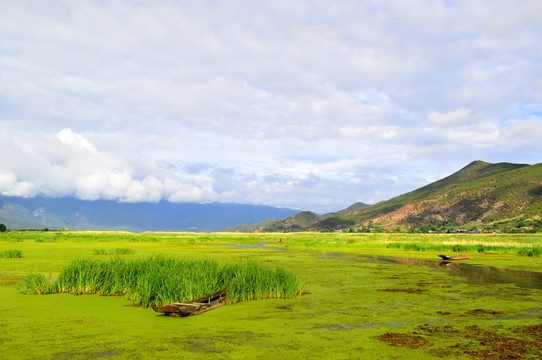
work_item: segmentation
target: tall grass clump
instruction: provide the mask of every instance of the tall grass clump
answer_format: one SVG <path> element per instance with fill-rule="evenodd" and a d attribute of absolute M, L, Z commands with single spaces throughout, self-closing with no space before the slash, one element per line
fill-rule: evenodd
<path fill-rule="evenodd" d="M 43 294 L 55 292 L 54 283 L 49 280 L 43 274 L 39 273 L 31 273 L 24 277 L 23 281 L 18 284 L 18 290 L 23 293 L 28 294 Z"/>
<path fill-rule="evenodd" d="M 540 247 L 523 247 L 519 249 L 518 248 L 517 254 L 523 256 L 530 256 L 528 257 L 541 256 L 542 254 L 542 248 Z"/>
<path fill-rule="evenodd" d="M 38 243 L 52 243 L 56 242 L 56 239 L 54 238 L 37 238 L 33 240 L 35 241 L 33 242 Z"/>
<path fill-rule="evenodd" d="M 22 251 L 17 249 L 10 249 L 8 250 L 7 250 L 0 252 L 0 258 L 22 258 Z"/>
<path fill-rule="evenodd" d="M 185 302 L 224 289 L 226 290 L 228 303 L 267 298 L 289 298 L 303 293 L 300 279 L 292 272 L 279 268 L 269 268 L 254 262 L 224 265 L 208 260 L 183 260 L 161 256 L 132 260 L 116 258 L 105 262 L 100 262 L 88 259 L 75 260 L 64 268 L 54 282 L 49 282 L 35 274 L 31 274 L 24 278 L 19 288 L 21 292 L 29 294 L 62 293 L 84 294 L 125 295 L 136 304 L 145 307 L 176 302 Z"/>
<path fill-rule="evenodd" d="M 102 248 L 100 249 L 96 249 L 93 251 L 93 255 L 126 255 L 133 254 L 136 252 L 132 249 L 126 248 L 119 248 L 108 251 Z"/>

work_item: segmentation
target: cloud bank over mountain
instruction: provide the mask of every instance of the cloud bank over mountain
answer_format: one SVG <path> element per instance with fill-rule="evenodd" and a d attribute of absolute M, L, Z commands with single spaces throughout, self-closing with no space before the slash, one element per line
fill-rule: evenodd
<path fill-rule="evenodd" d="M 451 173 L 475 159 L 497 162 L 537 163 L 542 149 L 542 32 L 539 19 L 542 3 L 534 1 L 364 1 L 311 1 L 259 3 L 238 0 L 225 3 L 177 1 L 134 2 L 128 1 L 105 2 L 89 1 L 3 2 L 0 17 L 0 194 L 22 196 L 75 196 L 82 199 L 109 199 L 127 202 L 152 201 L 240 202 L 325 211 L 337 210 L 359 200 L 370 204 L 408 191 Z"/>

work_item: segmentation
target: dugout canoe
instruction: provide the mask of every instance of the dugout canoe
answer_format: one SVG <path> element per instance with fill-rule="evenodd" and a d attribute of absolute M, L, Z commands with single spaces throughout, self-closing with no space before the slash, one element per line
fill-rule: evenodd
<path fill-rule="evenodd" d="M 226 294 L 225 289 L 212 294 L 184 303 L 173 303 L 161 306 L 152 306 L 153 311 L 163 313 L 168 316 L 179 317 L 183 317 L 200 314 L 224 305 L 226 300 Z"/>
<path fill-rule="evenodd" d="M 440 257 L 444 260 L 446 261 L 451 260 L 460 260 L 469 259 L 470 257 L 470 255 L 458 255 L 454 256 L 444 255 L 437 255 Z"/>

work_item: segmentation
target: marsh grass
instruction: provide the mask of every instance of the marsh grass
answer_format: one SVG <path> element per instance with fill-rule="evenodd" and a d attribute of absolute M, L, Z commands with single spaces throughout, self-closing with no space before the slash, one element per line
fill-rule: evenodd
<path fill-rule="evenodd" d="M 477 244 L 473 245 L 461 244 L 434 244 L 412 243 L 390 243 L 385 247 L 390 248 L 394 248 L 406 250 L 421 251 L 432 251 L 434 250 L 456 252 L 466 252 L 489 253 L 500 253 L 505 254 L 514 253 L 521 256 L 538 256 L 542 255 L 542 247 L 524 246 L 520 247 L 516 246 L 501 246 Z"/>
<path fill-rule="evenodd" d="M 101 249 L 97 249 L 93 250 L 93 255 L 128 255 L 133 254 L 136 252 L 132 249 L 126 248 L 121 248 L 113 249 L 108 251 L 102 248 Z"/>
<path fill-rule="evenodd" d="M 209 260 L 183 260 L 162 256 L 156 256 L 148 258 L 131 260 L 116 258 L 106 262 L 100 262 L 88 259 L 76 260 L 63 268 L 56 281 L 47 281 L 42 274 L 28 274 L 19 285 L 19 291 L 26 294 L 70 293 L 78 294 L 125 295 L 137 305 L 146 307 L 174 302 L 185 302 L 226 288 L 228 303 L 232 304 L 241 301 L 269 298 L 290 298 L 303 292 L 300 280 L 294 273 L 280 268 L 269 268 L 254 262 L 221 265 Z"/>
<path fill-rule="evenodd" d="M 56 242 L 56 239 L 54 238 L 38 238 L 34 239 L 34 242 L 39 243 L 52 243 Z"/>
<path fill-rule="evenodd" d="M 15 237 L 11 236 L 11 233 L 6 233 L 9 235 L 2 234 L 2 236 L 0 236 L 0 241 L 7 242 L 23 242 L 24 240 L 24 239 L 17 237 Z"/>
<path fill-rule="evenodd" d="M 488 245 L 476 244 L 472 245 L 462 244 L 438 244 L 410 243 L 397 243 L 389 243 L 385 246 L 388 248 L 394 248 L 407 250 L 420 251 L 427 251 L 438 250 L 456 252 L 476 252 L 480 253 L 491 252 L 499 252 L 506 253 L 513 248 L 509 247 L 504 247 Z"/>
<path fill-rule="evenodd" d="M 400 249 L 408 251 L 433 251 L 466 252 L 503 254 L 516 254 L 522 256 L 538 256 L 542 255 L 541 239 L 540 235 L 523 234 L 519 235 L 486 235 L 480 234 L 474 235 L 418 234 L 414 235 L 410 234 L 332 234 L 327 236 L 295 237 L 287 243 L 287 247 L 326 248 L 330 247 L 339 248 L 381 248 Z"/>
<path fill-rule="evenodd" d="M 0 252 L 0 258 L 22 258 L 22 251 L 17 249 L 10 249 L 8 250 L 7 250 Z"/>
<path fill-rule="evenodd" d="M 39 273 L 33 273 L 26 276 L 22 282 L 18 284 L 18 288 L 20 292 L 27 294 L 44 294 L 51 293 L 55 292 L 55 286 L 51 279 L 47 279 L 43 274 Z"/>
<path fill-rule="evenodd" d="M 524 248 L 520 248 L 517 253 L 519 255 L 532 257 L 535 256 L 541 256 L 542 254 L 542 247 L 522 247 Z"/>

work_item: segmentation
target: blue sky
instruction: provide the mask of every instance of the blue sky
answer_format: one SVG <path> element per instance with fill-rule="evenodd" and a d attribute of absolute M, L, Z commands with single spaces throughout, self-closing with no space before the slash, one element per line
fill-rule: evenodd
<path fill-rule="evenodd" d="M 0 194 L 20 196 L 72 196 L 89 200 L 230 202 L 271 205 L 325 212 L 344 208 L 357 201 L 373 203 L 410 191 L 454 172 L 472 161 L 539 163 L 542 146 L 542 1 L 269 1 L 46 1 L 0 1 Z"/>

